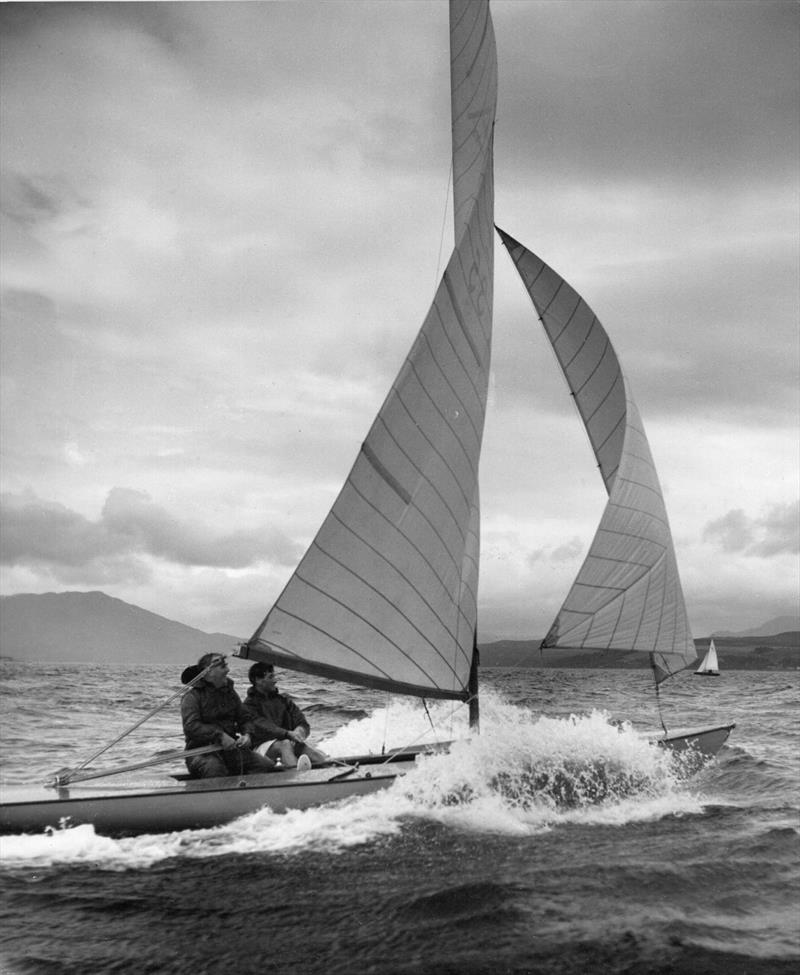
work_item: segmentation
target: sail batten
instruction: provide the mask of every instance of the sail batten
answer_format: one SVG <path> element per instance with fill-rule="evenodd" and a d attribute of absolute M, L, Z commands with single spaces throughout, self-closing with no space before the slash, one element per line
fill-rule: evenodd
<path fill-rule="evenodd" d="M 640 417 L 609 336 L 587 302 L 546 263 L 498 228 L 501 237 L 515 264 L 550 341 L 588 435 L 609 498 L 585 560 L 542 646 L 648 652 L 658 681 L 690 665 L 696 657 L 683 597 L 663 494 Z"/>
<path fill-rule="evenodd" d="M 493 195 L 492 141 L 497 92 L 497 68 L 492 24 L 487 0 L 450 0 L 450 23 L 454 246 L 424 322 L 363 443 L 342 490 L 305 555 L 276 602 L 240 654 L 302 671 L 415 696 L 466 700 L 474 655 L 479 557 L 478 471 L 487 399 L 491 346 L 493 270 Z"/>

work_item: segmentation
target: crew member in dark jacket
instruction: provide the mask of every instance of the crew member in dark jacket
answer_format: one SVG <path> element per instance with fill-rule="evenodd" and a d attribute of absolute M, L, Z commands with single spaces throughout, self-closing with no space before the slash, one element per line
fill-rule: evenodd
<path fill-rule="evenodd" d="M 291 768 L 299 765 L 301 769 L 310 767 L 310 763 L 327 762 L 328 756 L 307 744 L 310 726 L 303 713 L 289 696 L 278 693 L 273 665 L 259 662 L 252 665 L 248 673 L 251 685 L 244 702 L 244 709 L 248 719 L 254 730 L 253 742 L 255 747 L 268 743 L 266 747 L 261 749 L 270 759 L 279 759 L 284 767 Z"/>
<path fill-rule="evenodd" d="M 228 675 L 228 666 L 224 655 L 211 653 L 201 657 L 197 664 L 196 673 L 206 672 L 204 678 L 183 695 L 181 712 L 187 750 L 211 744 L 221 744 L 222 750 L 185 759 L 191 774 L 201 777 L 220 777 L 267 771 L 275 767 L 275 761 L 252 750 L 253 727 Z M 184 677 L 193 669 L 184 672 Z"/>

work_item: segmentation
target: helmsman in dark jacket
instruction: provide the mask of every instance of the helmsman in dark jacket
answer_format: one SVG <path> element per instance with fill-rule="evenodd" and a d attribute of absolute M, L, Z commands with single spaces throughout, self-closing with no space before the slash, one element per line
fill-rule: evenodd
<path fill-rule="evenodd" d="M 261 662 L 251 665 L 248 675 L 251 685 L 244 702 L 244 711 L 253 729 L 253 739 L 255 747 L 268 743 L 262 751 L 271 759 L 279 759 L 285 768 L 297 767 L 300 756 L 307 756 L 306 768 L 311 763 L 326 762 L 329 756 L 307 744 L 310 726 L 303 713 L 289 696 L 278 693 L 273 665 Z"/>
<path fill-rule="evenodd" d="M 224 655 L 211 653 L 201 657 L 195 669 L 198 675 L 205 671 L 204 677 L 184 694 L 181 705 L 181 712 L 187 750 L 213 744 L 221 746 L 221 750 L 202 755 L 196 755 L 185 760 L 191 774 L 201 777 L 220 777 L 268 771 L 275 767 L 275 761 L 252 750 L 253 727 L 245 711 L 241 700 L 228 676 L 228 666 Z"/>

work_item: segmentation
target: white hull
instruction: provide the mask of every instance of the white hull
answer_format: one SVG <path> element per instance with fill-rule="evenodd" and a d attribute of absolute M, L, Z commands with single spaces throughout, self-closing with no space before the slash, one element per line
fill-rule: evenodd
<path fill-rule="evenodd" d="M 181 776 L 177 781 L 165 777 L 137 787 L 127 784 L 99 786 L 95 782 L 54 789 L 45 787 L 5 790 L 0 808 L 0 833 L 36 833 L 65 824 L 72 826 L 90 822 L 99 834 L 115 836 L 217 827 L 266 807 L 277 813 L 306 808 L 374 792 L 390 785 L 414 765 L 414 756 L 386 764 L 380 758 L 348 775 L 340 768 L 327 766 L 300 773 L 295 770 L 254 775 L 199 780 Z"/>
<path fill-rule="evenodd" d="M 0 809 L 0 833 L 40 833 L 50 827 L 90 823 L 102 835 L 119 836 L 217 827 L 268 806 L 275 813 L 316 806 L 355 796 L 366 795 L 387 787 L 414 766 L 415 755 L 410 753 L 387 764 L 384 759 L 372 756 L 360 757 L 358 770 L 349 774 L 337 766 L 318 767 L 302 774 L 294 770 L 256 775 L 215 779 L 158 780 L 148 787 L 79 784 L 56 790 L 48 788 L 5 790 Z M 690 749 L 702 759 L 712 758 L 725 742 L 735 724 L 678 730 L 665 734 L 650 733 L 646 737 L 659 745 L 680 753 Z"/>
<path fill-rule="evenodd" d="M 716 754 L 725 742 L 735 727 L 735 723 L 725 725 L 676 730 L 666 733 L 659 733 L 648 734 L 648 738 L 661 746 L 680 753 L 689 749 L 694 750 L 701 758 L 711 758 Z"/>

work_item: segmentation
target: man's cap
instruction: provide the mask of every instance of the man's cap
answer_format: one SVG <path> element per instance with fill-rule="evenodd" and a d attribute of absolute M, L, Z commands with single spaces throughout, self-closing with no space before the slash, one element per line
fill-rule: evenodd
<path fill-rule="evenodd" d="M 181 675 L 181 683 L 185 685 L 189 683 L 199 675 L 202 669 L 195 664 L 185 668 Z"/>
<path fill-rule="evenodd" d="M 188 684 L 214 663 L 218 661 L 226 662 L 226 655 L 218 652 L 204 654 L 199 660 L 198 663 L 185 668 L 181 675 L 181 683 Z"/>

